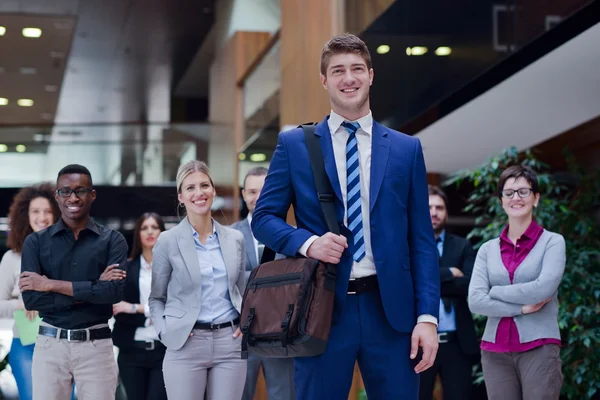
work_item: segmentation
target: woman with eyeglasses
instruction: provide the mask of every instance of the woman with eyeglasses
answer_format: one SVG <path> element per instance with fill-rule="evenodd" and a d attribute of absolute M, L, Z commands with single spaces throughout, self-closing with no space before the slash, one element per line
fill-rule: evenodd
<path fill-rule="evenodd" d="M 509 222 L 499 237 L 483 244 L 478 252 L 469 288 L 468 302 L 472 313 L 488 316 L 481 345 L 483 374 L 489 399 L 524 399 L 559 399 L 562 382 L 557 291 L 563 275 L 566 259 L 564 238 L 559 234 L 548 231 L 537 224 L 533 218 L 533 212 L 540 200 L 537 175 L 531 168 L 517 165 L 508 168 L 501 174 L 498 184 L 498 195 Z"/>

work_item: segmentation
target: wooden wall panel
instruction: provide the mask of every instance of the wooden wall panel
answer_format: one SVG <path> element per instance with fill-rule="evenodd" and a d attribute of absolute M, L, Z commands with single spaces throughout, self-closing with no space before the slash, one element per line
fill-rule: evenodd
<path fill-rule="evenodd" d="M 366 30 L 380 15 L 388 9 L 395 0 L 346 0 L 345 9 L 345 17 L 346 29 L 347 31 L 355 34 L 359 34 Z"/>

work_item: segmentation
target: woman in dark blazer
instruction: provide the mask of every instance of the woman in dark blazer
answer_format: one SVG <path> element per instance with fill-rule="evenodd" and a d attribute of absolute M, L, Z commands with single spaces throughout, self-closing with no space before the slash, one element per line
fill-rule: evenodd
<path fill-rule="evenodd" d="M 160 233 L 165 230 L 164 223 L 161 217 L 154 213 L 145 213 L 138 220 L 135 227 L 132 249 L 127 267 L 127 272 L 124 301 L 113 305 L 113 311 L 115 318 L 115 323 L 113 331 L 113 342 L 119 349 L 118 364 L 121 381 L 126 391 L 128 400 L 167 400 L 162 371 L 162 365 L 165 352 L 165 348 L 158 338 L 150 317 L 148 302 L 151 287 L 152 267 L 152 250 Z"/>

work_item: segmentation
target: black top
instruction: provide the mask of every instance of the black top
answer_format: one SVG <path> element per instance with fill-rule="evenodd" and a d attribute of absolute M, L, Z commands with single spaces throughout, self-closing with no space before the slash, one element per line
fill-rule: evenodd
<path fill-rule="evenodd" d="M 146 316 L 140 313 L 134 314 L 120 313 L 115 316 L 115 322 L 112 334 L 114 345 L 118 347 L 122 351 L 131 348 L 135 341 L 134 339 L 137 328 L 145 326 Z M 134 304 L 140 303 L 139 281 L 141 264 L 140 256 L 127 262 L 127 272 L 124 296 L 124 301 Z"/>
<path fill-rule="evenodd" d="M 99 281 L 99 277 L 109 264 L 118 264 L 124 269 L 127 258 L 128 246 L 123 236 L 118 232 L 97 224 L 90 218 L 86 226 L 79 234 L 77 241 L 72 231 L 61 219 L 58 223 L 42 231 L 30 234 L 25 240 L 22 253 L 21 271 L 35 272 L 51 279 L 73 282 L 74 297 L 52 292 L 26 291 L 22 293 L 23 299 L 26 309 L 39 311 L 40 317 L 49 324 L 65 329 L 85 328 L 98 324 L 107 323 L 112 315 L 112 304 L 122 301 L 125 281 Z"/>

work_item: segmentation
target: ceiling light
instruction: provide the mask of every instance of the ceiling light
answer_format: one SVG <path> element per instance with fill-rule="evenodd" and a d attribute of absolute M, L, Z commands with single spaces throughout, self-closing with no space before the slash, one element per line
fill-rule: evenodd
<path fill-rule="evenodd" d="M 8 104 L 9 102 L 7 98 L 0 97 L 0 106 L 4 106 Z"/>
<path fill-rule="evenodd" d="M 38 28 L 28 27 L 27 28 L 23 28 L 22 33 L 23 36 L 29 38 L 39 38 L 42 34 L 42 30 Z"/>
<path fill-rule="evenodd" d="M 8 146 L 5 144 L 0 144 L 0 153 L 7 152 L 8 150 Z"/>
<path fill-rule="evenodd" d="M 450 47 L 444 46 L 440 46 L 435 50 L 435 54 L 438 56 L 446 56 L 450 55 L 452 51 Z"/>
<path fill-rule="evenodd" d="M 390 50 L 390 46 L 388 45 L 381 45 L 377 47 L 376 52 L 379 54 L 385 54 L 389 52 Z"/>
<path fill-rule="evenodd" d="M 262 162 L 266 160 L 266 155 L 262 153 L 257 153 L 250 155 L 250 160 L 254 162 Z"/>
<path fill-rule="evenodd" d="M 18 99 L 17 104 L 22 107 L 30 107 L 34 105 L 34 101 L 31 99 Z"/>
<path fill-rule="evenodd" d="M 406 50 L 406 54 L 409 56 L 420 56 L 426 54 L 428 50 L 428 48 L 423 46 L 416 46 L 412 47 L 407 47 Z"/>
<path fill-rule="evenodd" d="M 26 146 L 22 144 L 18 144 L 15 149 L 16 149 L 17 152 L 22 153 L 26 151 Z"/>
<path fill-rule="evenodd" d="M 20 69 L 20 73 L 24 75 L 34 75 L 37 73 L 37 69 L 34 67 L 21 67 Z"/>
<path fill-rule="evenodd" d="M 240 153 L 238 156 L 239 160 L 242 161 L 246 160 L 246 154 L 244 153 Z"/>
<path fill-rule="evenodd" d="M 4 26 L 0 26 L 0 36 L 4 36 L 6 32 L 6 28 Z"/>
<path fill-rule="evenodd" d="M 56 92 L 58 88 L 56 85 L 45 85 L 45 91 L 50 92 Z"/>

